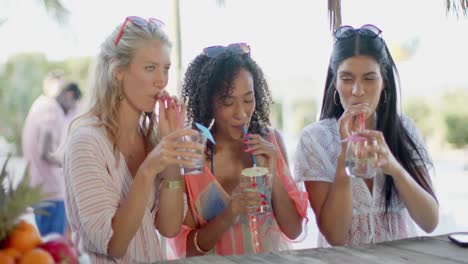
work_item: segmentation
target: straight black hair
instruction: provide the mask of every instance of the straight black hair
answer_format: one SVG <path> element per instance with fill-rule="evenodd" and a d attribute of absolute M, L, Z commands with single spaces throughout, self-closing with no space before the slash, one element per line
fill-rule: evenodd
<path fill-rule="evenodd" d="M 381 94 L 379 104 L 376 110 L 377 118 L 376 130 L 382 131 L 390 150 L 403 167 L 420 186 L 437 200 L 429 178 L 428 167 L 419 150 L 416 143 L 411 137 L 408 131 L 402 124 L 401 118 L 398 114 L 397 109 L 397 89 L 400 89 L 400 80 L 397 68 L 385 42 L 381 37 L 366 37 L 366 34 L 354 34 L 350 37 L 336 40 L 334 44 L 328 68 L 322 105 L 320 120 L 331 118 L 339 119 L 344 111 L 343 107 L 338 97 L 334 98 L 336 89 L 337 71 L 342 62 L 351 57 L 361 55 L 369 56 L 374 59 L 379 63 L 384 82 L 384 88 Z M 396 189 L 392 177 L 385 177 L 384 189 L 385 195 L 385 213 L 387 213 L 392 201 L 392 196 L 395 195 Z M 415 151 L 420 159 L 424 162 L 424 166 L 417 166 L 416 162 L 411 155 L 412 151 Z M 356 31 L 366 29 L 353 29 Z"/>

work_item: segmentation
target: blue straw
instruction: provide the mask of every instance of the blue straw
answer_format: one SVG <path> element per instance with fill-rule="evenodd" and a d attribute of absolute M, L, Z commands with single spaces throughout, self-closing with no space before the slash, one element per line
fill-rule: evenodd
<path fill-rule="evenodd" d="M 252 155 L 253 165 L 255 167 L 257 166 L 257 162 L 256 157 L 253 153 Z M 248 135 L 246 134 L 248 133 L 246 128 L 244 125 L 243 127 L 243 131 L 244 135 Z M 249 146 L 250 148 L 250 145 Z"/>

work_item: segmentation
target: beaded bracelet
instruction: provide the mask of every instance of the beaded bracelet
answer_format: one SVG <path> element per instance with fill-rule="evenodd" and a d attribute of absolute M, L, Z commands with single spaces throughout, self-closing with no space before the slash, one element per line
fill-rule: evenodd
<path fill-rule="evenodd" d="M 200 229 L 196 230 L 194 234 L 193 241 L 195 248 L 196 249 L 198 253 L 203 254 L 209 253 L 207 252 L 209 251 L 205 251 L 200 248 L 198 244 L 198 234 L 199 230 Z"/>

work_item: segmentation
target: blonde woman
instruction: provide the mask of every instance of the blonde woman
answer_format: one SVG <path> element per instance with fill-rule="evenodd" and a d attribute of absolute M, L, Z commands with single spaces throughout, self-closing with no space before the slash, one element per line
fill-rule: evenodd
<path fill-rule="evenodd" d="M 65 152 L 64 168 L 66 184 L 66 208 L 74 241 L 82 251 L 90 255 L 93 263 L 122 263 L 153 262 L 163 259 L 156 229 L 164 236 L 173 237 L 179 232 L 184 215 L 184 182 L 179 173 L 179 165 L 191 165 L 191 158 L 201 158 L 191 151 L 204 148 L 200 145 L 177 140 L 182 136 L 198 133 L 193 130 L 182 128 L 185 107 L 174 97 L 170 97 L 164 89 L 168 82 L 168 73 L 171 63 L 170 59 L 171 43 L 162 29 L 163 23 L 156 19 L 145 19 L 137 17 L 127 17 L 124 23 L 117 27 L 101 46 L 91 87 L 88 110 L 72 124 Z"/>

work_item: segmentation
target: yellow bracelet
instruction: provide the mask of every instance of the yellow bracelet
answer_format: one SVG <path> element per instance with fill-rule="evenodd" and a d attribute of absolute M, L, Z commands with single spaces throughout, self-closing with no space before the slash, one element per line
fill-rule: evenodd
<path fill-rule="evenodd" d="M 180 189 L 184 189 L 185 187 L 185 183 L 184 179 L 176 180 L 170 180 L 164 179 L 161 184 L 163 188 L 169 189 L 171 190 Z"/>

